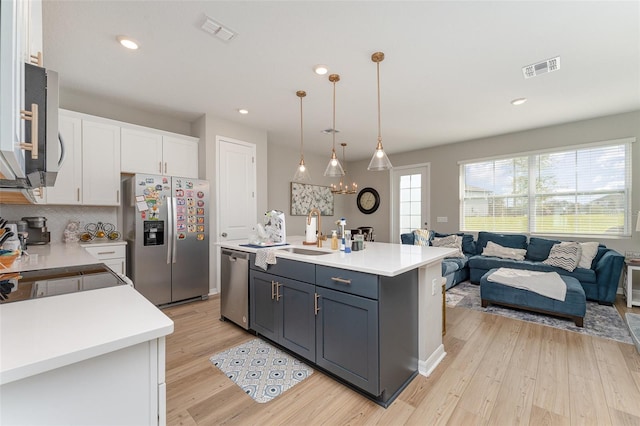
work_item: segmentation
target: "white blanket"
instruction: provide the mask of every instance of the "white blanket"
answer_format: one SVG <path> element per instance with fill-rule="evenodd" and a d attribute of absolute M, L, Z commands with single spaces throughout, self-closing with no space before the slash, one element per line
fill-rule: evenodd
<path fill-rule="evenodd" d="M 487 280 L 501 284 L 534 292 L 547 297 L 562 301 L 566 299 L 566 284 L 557 272 L 543 272 L 523 270 L 507 268 L 499 268 L 498 270 L 487 277 Z"/>

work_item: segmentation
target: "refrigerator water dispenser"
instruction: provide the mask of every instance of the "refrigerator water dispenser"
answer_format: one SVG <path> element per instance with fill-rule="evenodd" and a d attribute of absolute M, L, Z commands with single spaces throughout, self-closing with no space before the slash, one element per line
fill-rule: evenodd
<path fill-rule="evenodd" d="M 144 246 L 149 246 L 164 245 L 164 221 L 144 221 L 143 225 L 144 229 Z"/>

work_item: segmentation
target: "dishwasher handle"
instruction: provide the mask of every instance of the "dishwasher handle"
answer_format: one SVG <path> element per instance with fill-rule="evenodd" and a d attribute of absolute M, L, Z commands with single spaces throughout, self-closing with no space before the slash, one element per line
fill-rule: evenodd
<path fill-rule="evenodd" d="M 249 259 L 249 253 L 240 251 L 236 251 L 227 249 L 222 249 L 221 254 L 225 256 L 229 256 L 229 260 L 234 262 L 238 259 L 247 260 Z"/>

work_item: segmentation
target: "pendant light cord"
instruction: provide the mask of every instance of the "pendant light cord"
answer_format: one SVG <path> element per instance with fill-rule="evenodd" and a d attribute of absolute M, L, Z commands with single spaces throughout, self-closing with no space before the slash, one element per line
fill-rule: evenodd
<path fill-rule="evenodd" d="M 377 91 L 378 113 L 378 142 L 381 142 L 381 108 L 380 87 L 380 72 L 379 70 L 380 62 L 376 62 L 377 68 Z"/>
<path fill-rule="evenodd" d="M 335 153 L 335 143 L 336 123 L 336 81 L 333 81 L 333 129 L 332 133 L 333 143 L 333 150 Z"/>
<path fill-rule="evenodd" d="M 300 96 L 300 121 L 301 125 L 300 128 L 301 138 L 300 136 L 301 144 L 301 157 L 303 160 L 303 143 L 304 145 L 303 138 L 303 111 L 302 100 L 302 96 Z"/>

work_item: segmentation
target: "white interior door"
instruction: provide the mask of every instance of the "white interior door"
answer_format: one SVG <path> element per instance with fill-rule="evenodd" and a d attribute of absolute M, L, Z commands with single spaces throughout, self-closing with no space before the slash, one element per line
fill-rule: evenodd
<path fill-rule="evenodd" d="M 400 233 L 410 232 L 415 229 L 422 228 L 427 228 L 430 221 L 430 193 L 429 186 L 430 164 L 421 164 L 412 166 L 398 167 L 394 167 L 391 172 L 392 204 L 391 242 L 400 243 Z"/>
<path fill-rule="evenodd" d="M 218 231 L 217 241 L 221 241 L 248 238 L 250 232 L 256 224 L 257 208 L 255 189 L 256 185 L 256 165 L 255 161 L 256 145 L 223 137 L 217 137 L 218 155 L 217 179 L 218 189 L 218 201 L 217 205 Z"/>

